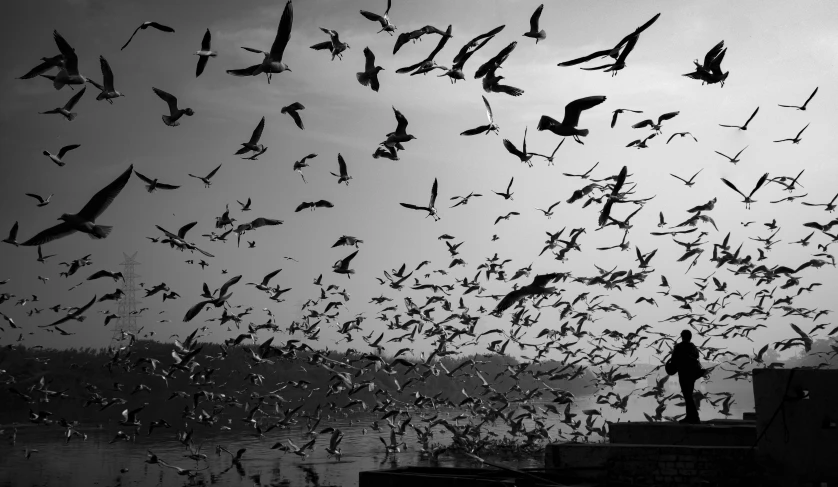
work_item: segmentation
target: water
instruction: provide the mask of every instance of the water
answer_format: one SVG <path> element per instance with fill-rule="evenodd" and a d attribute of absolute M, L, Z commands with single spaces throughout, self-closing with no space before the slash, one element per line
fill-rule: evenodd
<path fill-rule="evenodd" d="M 208 459 L 197 463 L 183 455 L 189 453 L 175 438 L 176 428 L 184 424 L 170 421 L 172 429 L 156 429 L 151 437 L 141 436 L 133 442 L 108 443 L 121 427 L 117 424 L 98 426 L 83 426 L 77 429 L 89 436 L 85 442 L 75 438 L 67 445 L 64 441 L 64 429 L 57 426 L 24 425 L 19 427 L 16 444 L 12 445 L 6 438 L 10 430 L 8 424 L 0 442 L 0 486 L 147 486 L 172 485 L 322 486 L 357 487 L 359 471 L 410 466 L 477 467 L 476 462 L 464 456 L 441 456 L 437 463 L 421 457 L 415 432 L 409 428 L 404 438 L 409 447 L 394 455 L 385 456 L 379 436 L 389 439 L 389 430 L 385 422 L 381 433 L 371 431 L 370 424 L 381 416 L 366 414 L 345 418 L 321 422 L 317 430 L 330 426 L 340 428 L 344 434 L 341 461 L 329 457 L 325 451 L 330 435 L 319 435 L 313 452 L 305 459 L 270 448 L 274 443 L 292 441 L 299 446 L 309 440 L 305 436 L 306 429 L 300 424 L 283 431 L 272 430 L 262 439 L 256 438 L 252 429 L 232 423 L 233 431 L 219 431 L 218 427 L 194 426 L 194 439 Z M 636 393 L 630 398 L 628 410 L 624 413 L 596 403 L 592 396 L 578 398 L 572 409 L 585 422 L 580 410 L 594 408 L 601 410 L 603 418 L 612 421 L 644 420 L 643 412 L 652 413 L 656 404 L 653 398 L 642 398 Z M 203 469 L 192 478 L 178 476 L 174 470 L 144 463 L 149 449 L 166 462 L 182 468 Z M 540 467 L 544 460 L 539 456 L 526 458 L 492 457 L 497 461 L 513 467 Z M 248 448 L 239 467 L 231 466 L 230 455 L 216 453 L 216 445 L 220 445 L 235 453 L 240 448 Z M 431 443 L 450 444 L 451 433 L 438 425 Z M 546 425 L 556 424 L 550 431 L 554 438 L 559 430 L 566 435 L 572 430 L 550 414 Z M 509 437 L 508 426 L 499 423 L 486 429 L 502 437 Z M 742 412 L 754 409 L 752 403 L 732 407 L 732 418 L 741 418 Z M 701 413 L 703 420 L 721 416 L 708 404 L 703 404 Z M 682 408 L 670 405 L 664 415 L 682 414 Z M 27 460 L 22 452 L 25 447 L 40 450 Z M 454 417 L 462 411 L 440 412 L 442 418 Z M 420 424 L 420 417 L 414 413 L 413 424 Z M 593 435 L 591 441 L 604 441 L 599 436 Z M 595 425 L 602 426 L 602 418 Z"/>

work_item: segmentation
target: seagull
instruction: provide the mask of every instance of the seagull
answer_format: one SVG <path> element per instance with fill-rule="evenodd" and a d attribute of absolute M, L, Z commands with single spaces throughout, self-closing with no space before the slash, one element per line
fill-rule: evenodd
<path fill-rule="evenodd" d="M 338 177 L 338 184 L 345 183 L 348 187 L 349 181 L 353 177 L 348 175 L 348 173 L 345 160 L 339 152 L 338 154 L 339 174 L 337 174 L 330 172 L 333 176 Z"/>
<path fill-rule="evenodd" d="M 804 128 L 799 131 L 797 135 L 793 138 L 782 139 L 780 140 L 776 140 L 773 142 L 777 142 L 790 141 L 794 144 L 797 144 L 802 140 L 800 136 L 801 136 L 804 131 L 808 128 L 809 124 L 807 124 Z"/>
<path fill-rule="evenodd" d="M 427 207 L 423 207 L 411 204 L 405 203 L 400 203 L 400 205 L 406 208 L 416 210 L 426 211 L 429 214 L 425 217 L 432 216 L 436 222 L 441 220 L 435 207 L 435 201 L 437 196 L 438 188 L 438 183 L 436 177 L 432 187 L 429 203 Z"/>
<path fill-rule="evenodd" d="M 633 146 L 638 148 L 639 149 L 648 148 L 647 141 L 655 137 L 657 135 L 654 133 L 650 134 L 650 135 L 643 139 L 638 139 L 633 141 L 629 143 L 626 147 L 631 147 Z"/>
<path fill-rule="evenodd" d="M 509 153 L 519 158 L 520 161 L 528 164 L 529 167 L 533 167 L 531 160 L 533 154 L 527 152 L 526 143 L 526 139 L 528 127 L 525 127 L 525 133 L 524 135 L 522 148 L 520 151 L 513 143 L 507 139 L 503 139 L 503 145 Z"/>
<path fill-rule="evenodd" d="M 343 438 L 343 433 L 338 429 L 334 429 L 331 436 L 329 445 L 326 449 L 328 456 L 326 457 L 336 456 L 339 462 L 342 454 L 339 446 Z"/>
<path fill-rule="evenodd" d="M 45 57 L 41 57 L 42 63 L 32 69 L 24 75 L 17 79 L 32 79 L 54 68 L 63 69 L 64 59 L 63 54 L 59 54 L 50 58 Z"/>
<path fill-rule="evenodd" d="M 363 10 L 360 10 L 360 14 L 366 18 L 371 21 L 378 22 L 382 25 L 382 29 L 376 33 L 386 32 L 392 36 L 394 31 L 398 28 L 390 22 L 389 15 L 389 11 L 391 7 L 391 0 L 387 0 L 387 8 L 383 16 Z"/>
<path fill-rule="evenodd" d="M 745 124 L 741 126 L 736 125 L 732 125 L 718 124 L 722 127 L 733 128 L 737 128 L 740 130 L 746 131 L 749 124 L 758 112 L 759 111 L 759 107 L 758 106 L 749 118 L 745 123 Z"/>
<path fill-rule="evenodd" d="M 741 150 L 733 157 L 732 158 L 718 151 L 713 151 L 720 155 L 728 159 L 731 163 L 735 164 L 742 161 L 739 159 L 739 155 L 745 150 L 749 147 L 747 146 Z"/>
<path fill-rule="evenodd" d="M 359 244 L 364 242 L 364 241 L 355 237 L 351 236 L 343 235 L 333 244 L 332 248 L 339 246 L 355 246 L 357 249 Z"/>
<path fill-rule="evenodd" d="M 648 126 L 652 128 L 658 135 L 661 131 L 661 125 L 663 121 L 671 119 L 678 115 L 680 112 L 677 111 L 665 113 L 659 116 L 655 124 L 651 119 L 647 119 L 632 125 L 632 128 L 642 128 Z"/>
<path fill-rule="evenodd" d="M 499 126 L 496 125 L 493 118 L 493 113 L 490 105 L 488 101 L 485 96 L 482 96 L 487 116 L 489 123 L 475 128 L 464 131 L 459 135 L 464 136 L 469 136 L 476 135 L 482 133 L 487 134 L 491 132 L 499 133 Z"/>
<path fill-rule="evenodd" d="M 38 201 L 38 205 L 36 206 L 40 207 L 47 206 L 50 202 L 50 200 L 53 195 L 51 194 L 45 199 L 39 195 L 31 193 L 26 193 L 25 195 L 33 198 L 37 200 Z"/>
<path fill-rule="evenodd" d="M 399 144 L 415 139 L 417 137 L 406 133 L 408 122 L 402 113 L 394 107 L 392 107 L 397 121 L 397 127 L 394 132 L 387 134 L 387 139 L 383 142 L 379 144 L 388 147 L 395 147 Z"/>
<path fill-rule="evenodd" d="M 730 72 L 722 72 L 720 65 L 726 53 L 726 48 L 724 48 L 724 41 L 721 41 L 706 53 L 703 65 L 696 60 L 694 61 L 695 71 L 682 75 L 694 79 L 701 80 L 703 84 L 712 84 L 719 83 L 722 88 Z"/>
<path fill-rule="evenodd" d="M 478 35 L 463 46 L 452 61 L 453 65 L 446 72 L 439 76 L 448 76 L 452 84 L 459 80 L 466 79 L 463 70 L 465 63 L 469 60 L 472 55 L 486 45 L 497 34 L 503 30 L 505 26 L 502 25 L 486 33 Z M 397 42 L 394 55 L 400 44 Z M 401 38 L 403 34 L 399 38 Z"/>
<path fill-rule="evenodd" d="M 746 204 L 746 209 L 750 209 L 750 205 L 756 201 L 751 199 L 754 194 L 764 183 L 768 177 L 768 173 L 765 173 L 758 181 L 753 189 L 747 197 L 740 191 L 731 183 L 727 179 L 721 178 L 722 182 L 735 191 L 741 195 L 745 199 L 742 201 Z"/>
<path fill-rule="evenodd" d="M 670 175 L 683 182 L 684 182 L 687 187 L 691 187 L 695 184 L 694 181 L 695 177 L 701 172 L 703 171 L 703 168 L 702 168 L 692 176 L 689 180 L 685 180 L 682 178 L 678 176 L 671 173 L 670 174 Z"/>
<path fill-rule="evenodd" d="M 262 150 L 265 146 L 258 144 L 263 132 L 265 124 L 265 117 L 263 116 L 257 126 L 254 130 L 248 142 L 241 143 L 242 147 L 234 155 L 241 155 L 251 151 L 258 152 Z"/>
<path fill-rule="evenodd" d="M 615 59 L 622 57 L 623 61 L 621 65 L 617 62 L 612 65 L 607 65 L 588 69 L 598 69 L 607 68 L 615 72 L 625 67 L 624 59 L 632 49 L 638 40 L 640 34 L 653 24 L 654 24 L 661 14 L 657 13 L 654 17 L 638 28 L 632 33 L 624 37 L 617 45 L 612 48 L 594 52 L 592 54 L 557 64 L 560 66 L 573 66 L 597 58 L 609 56 Z M 622 54 L 619 50 L 625 46 Z"/>
<path fill-rule="evenodd" d="M 675 132 L 677 133 L 673 133 L 667 141 L 667 145 L 674 137 L 678 136 L 682 137 L 682 138 L 688 135 L 693 138 L 696 143 L 697 139 L 689 132 Z"/>
<path fill-rule="evenodd" d="M 86 316 L 83 316 L 97 300 L 97 296 L 95 296 L 85 305 L 81 307 L 76 307 L 70 308 L 65 316 L 48 325 L 39 326 L 39 328 L 44 328 L 55 327 L 71 320 L 82 322 L 86 320 Z"/>
<path fill-rule="evenodd" d="M 19 224 L 17 220 L 12 227 L 9 233 L 8 237 L 7 237 L 1 241 L 15 246 L 20 246 L 16 239 L 18 234 Z"/>
<path fill-rule="evenodd" d="M 244 285 L 252 285 L 256 287 L 256 289 L 263 291 L 267 291 L 271 289 L 269 285 L 270 280 L 283 270 L 281 269 L 277 269 L 264 276 L 260 283 L 247 283 Z"/>
<path fill-rule="evenodd" d="M 63 157 L 70 151 L 80 147 L 80 144 L 73 144 L 62 147 L 59 151 L 57 155 L 52 154 L 48 151 L 43 151 L 43 155 L 49 157 L 54 163 L 60 167 L 62 167 L 66 164 L 63 161 Z"/>
<path fill-rule="evenodd" d="M 502 298 L 496 307 L 491 313 L 497 316 L 501 314 L 519 300 L 528 296 L 543 295 L 552 293 L 556 291 L 556 287 L 545 287 L 551 282 L 562 276 L 558 273 L 536 275 L 531 284 L 524 286 L 512 291 Z"/>
<path fill-rule="evenodd" d="M 309 209 L 312 211 L 319 207 L 322 208 L 333 208 L 334 206 L 332 203 L 326 200 L 319 200 L 315 202 L 304 202 L 297 206 L 294 212 L 299 212 L 305 209 Z"/>
<path fill-rule="evenodd" d="M 60 90 L 66 85 L 82 85 L 88 80 L 78 72 L 78 58 L 75 51 L 57 31 L 53 31 L 53 37 L 63 59 L 63 63 L 58 74 L 53 77 L 48 77 L 53 81 L 53 85 L 56 90 Z"/>
<path fill-rule="evenodd" d="M 589 169 L 589 170 L 582 174 L 575 174 L 563 173 L 564 176 L 571 177 L 579 177 L 582 179 L 588 179 L 592 171 L 598 166 L 599 162 L 598 162 L 593 166 Z"/>
<path fill-rule="evenodd" d="M 162 32 L 170 33 L 174 33 L 176 31 L 172 28 L 153 21 L 148 21 L 143 23 L 138 27 L 134 31 L 128 41 L 122 46 L 121 50 L 124 50 L 132 40 L 136 34 L 140 30 L 146 30 L 149 26 Z"/>
<path fill-rule="evenodd" d="M 606 100 L 606 96 L 590 96 L 578 99 L 566 105 L 565 110 L 564 119 L 560 122 L 546 115 L 542 115 L 539 121 L 537 128 L 538 131 L 548 130 L 557 135 L 564 136 L 572 136 L 576 141 L 581 143 L 579 137 L 588 136 L 589 130 L 576 128 L 579 123 L 579 119 L 582 111 L 592 108 L 602 103 Z"/>
<path fill-rule="evenodd" d="M 192 116 L 194 115 L 194 111 L 190 108 L 180 109 L 178 107 L 178 102 L 176 97 L 164 91 L 154 87 L 152 87 L 153 91 L 163 100 L 168 104 L 170 115 L 162 115 L 162 119 L 167 126 L 174 127 L 180 125 L 178 121 L 183 115 Z"/>
<path fill-rule="evenodd" d="M 349 264 L 353 258 L 357 255 L 358 251 L 357 249 L 356 251 L 346 257 L 335 262 L 333 266 L 333 272 L 342 274 L 346 274 L 348 278 L 351 278 L 351 274 L 355 273 L 354 269 L 349 269 Z"/>
<path fill-rule="evenodd" d="M 293 20 L 293 12 L 292 1 L 288 0 L 285 7 L 279 23 L 276 36 L 271 48 L 270 53 L 247 47 L 242 48 L 248 51 L 263 54 L 264 58 L 261 63 L 246 68 L 234 70 L 227 70 L 227 73 L 236 76 L 257 76 L 260 74 L 265 73 L 270 84 L 272 74 L 276 74 L 291 70 L 286 64 L 282 62 L 283 54 L 291 35 Z"/>
<path fill-rule="evenodd" d="M 536 39 L 536 44 L 541 40 L 546 39 L 546 33 L 543 29 L 539 30 L 539 23 L 540 17 L 542 13 L 544 5 L 542 4 L 537 7 L 530 19 L 530 30 L 522 35 L 524 36 Z"/>
<path fill-rule="evenodd" d="M 553 211 L 552 211 L 554 207 L 560 204 L 560 201 L 557 201 L 557 202 L 553 204 L 546 210 L 539 208 L 534 208 L 539 211 L 540 211 L 550 220 L 553 214 Z"/>
<path fill-rule="evenodd" d="M 623 108 L 615 110 L 614 109 L 611 124 L 611 128 L 614 128 L 619 114 L 626 112 L 639 113 L 643 113 L 642 111 L 627 109 L 621 109 Z"/>
<path fill-rule="evenodd" d="M 356 78 L 362 86 L 369 86 L 373 91 L 378 92 L 380 86 L 377 74 L 385 69 L 383 67 L 375 65 L 375 54 L 366 46 L 363 51 L 365 58 L 365 62 L 364 71 L 356 73 Z"/>
<path fill-rule="evenodd" d="M 446 31 L 442 36 L 434 50 L 423 60 L 419 62 L 409 66 L 397 69 L 396 72 L 400 74 L 411 73 L 411 75 L 424 74 L 438 66 L 437 65 L 433 58 L 441 51 L 451 36 L 452 28 L 450 24 Z"/>
<path fill-rule="evenodd" d="M 152 179 L 145 176 L 135 170 L 134 172 L 139 179 L 146 183 L 146 188 L 149 193 L 153 193 L 156 189 L 169 190 L 173 190 L 179 188 L 180 186 L 162 183 L 158 182 L 158 179 Z"/>
<path fill-rule="evenodd" d="M 47 255 L 45 257 L 42 253 L 42 251 L 40 244 L 37 249 L 38 253 L 38 255 L 37 262 L 42 263 L 46 263 L 46 260 L 50 258 L 55 256 L 55 254 Z"/>
<path fill-rule="evenodd" d="M 497 225 L 498 222 L 502 220 L 506 220 L 508 221 L 511 216 L 516 216 L 521 214 L 518 212 L 513 211 L 506 214 L 507 215 L 498 216 L 495 221 L 494 225 Z"/>
<path fill-rule="evenodd" d="M 106 100 L 111 104 L 113 104 L 113 99 L 124 96 L 126 96 L 114 88 L 114 76 L 109 64 L 105 58 L 100 55 L 100 64 L 103 77 L 103 82 L 101 85 L 90 79 L 86 80 L 100 90 L 100 94 L 96 98 L 97 101 Z"/>
<path fill-rule="evenodd" d="M 95 239 L 102 239 L 107 237 L 113 228 L 109 226 L 96 225 L 95 221 L 108 207 L 119 194 L 127 183 L 133 171 L 133 164 L 128 169 L 112 182 L 94 195 L 86 205 L 76 214 L 63 214 L 58 218 L 63 222 L 43 231 L 20 245 L 27 246 L 37 246 L 67 236 L 78 231 L 86 233 Z"/>
<path fill-rule="evenodd" d="M 243 212 L 247 211 L 251 211 L 250 207 L 252 202 L 251 203 L 251 198 L 248 198 L 246 203 L 243 203 L 237 200 L 237 203 L 242 207 L 239 209 Z"/>
<path fill-rule="evenodd" d="M 201 50 L 195 52 L 195 55 L 200 56 L 196 68 L 196 77 L 199 77 L 203 72 L 207 64 L 210 57 L 217 57 L 217 52 L 211 50 L 211 34 L 208 28 L 202 39 L 201 46 Z"/>
<path fill-rule="evenodd" d="M 57 108 L 44 112 L 38 112 L 41 114 L 59 114 L 65 117 L 65 120 L 72 121 L 76 118 L 78 114 L 71 111 L 84 94 L 87 88 L 85 87 L 70 98 L 70 100 L 62 107 Z"/>
<path fill-rule="evenodd" d="M 515 194 L 510 191 L 514 180 L 514 177 L 512 177 L 505 192 L 501 193 L 500 192 L 492 191 L 494 193 L 498 195 L 503 197 L 506 200 L 513 200 L 512 195 Z"/>
<path fill-rule="evenodd" d="M 799 110 L 804 111 L 807 109 L 808 104 L 818 91 L 818 87 L 816 87 L 809 97 L 802 106 L 788 105 L 777 104 L 781 107 L 795 108 Z"/>
<path fill-rule="evenodd" d="M 302 169 L 309 166 L 305 160 L 316 157 L 318 155 L 313 153 L 303 157 L 301 160 L 295 162 L 293 166 L 293 170 L 299 173 L 304 183 L 307 183 L 303 174 Z"/>
<path fill-rule="evenodd" d="M 802 202 L 802 204 L 811 207 L 824 206 L 826 211 L 831 213 L 831 212 L 835 211 L 837 205 L 835 203 L 836 199 L 838 199 L 838 192 L 832 199 L 829 203 L 817 204 L 805 202 Z"/>
<path fill-rule="evenodd" d="M 205 188 L 211 186 L 211 179 L 216 173 L 220 168 L 222 164 L 220 164 L 208 174 L 204 177 L 196 176 L 190 173 L 189 176 L 195 178 L 199 179 L 205 184 Z"/>
<path fill-rule="evenodd" d="M 320 30 L 330 36 L 330 40 L 313 45 L 309 48 L 316 50 L 323 50 L 328 49 L 332 55 L 332 61 L 337 57 L 342 60 L 342 53 L 350 47 L 348 43 L 344 43 L 339 40 L 339 35 L 337 31 L 320 27 Z"/>
<path fill-rule="evenodd" d="M 304 129 L 304 125 L 302 120 L 298 112 L 305 109 L 305 106 L 298 102 L 295 102 L 291 104 L 282 108 L 280 112 L 284 114 L 286 113 L 291 116 L 297 126 L 302 130 Z"/>

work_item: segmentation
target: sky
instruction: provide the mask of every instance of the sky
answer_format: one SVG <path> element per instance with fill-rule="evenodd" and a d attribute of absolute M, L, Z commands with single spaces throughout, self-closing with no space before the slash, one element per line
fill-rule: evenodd
<path fill-rule="evenodd" d="M 776 219 L 781 230 L 765 264 L 797 267 L 831 239 L 816 233 L 809 248 L 788 244 L 809 234 L 802 222 L 829 222 L 835 215 L 795 203 L 770 204 L 788 195 L 777 183 L 761 188 L 750 211 L 719 178 L 726 178 L 747 192 L 761 175 L 800 177 L 802 200 L 822 204 L 836 195 L 835 95 L 829 82 L 838 76 L 838 6 L 830 2 L 806 2 L 789 9 L 787 2 L 566 2 L 546 4 L 540 22 L 548 37 L 538 44 L 523 36 L 537 1 L 394 1 L 389 15 L 400 33 L 429 24 L 454 34 L 436 60 L 446 66 L 466 41 L 501 24 L 507 27 L 466 63 L 467 79 L 452 85 L 445 77 L 397 74 L 396 69 L 423 60 L 439 40 L 432 34 L 392 55 L 394 39 L 358 13 L 359 8 L 383 14 L 385 1 L 295 0 L 293 32 L 283 59 L 293 70 L 273 77 L 236 78 L 224 72 L 258 63 L 262 58 L 239 47 L 270 48 L 285 2 L 35 0 L 10 4 L 1 19 L 0 42 L 7 47 L 0 79 L 0 145 L 4 159 L 0 189 L 0 232 L 20 221 L 19 242 L 54 224 L 62 212 L 74 213 L 128 166 L 181 188 L 149 194 L 135 177 L 96 223 L 115 226 L 109 238 L 95 241 L 78 234 L 44 245 L 44 252 L 58 255 L 43 265 L 35 261 L 36 249 L 1 244 L 0 291 L 18 296 L 0 306 L 23 329 L 0 332 L 0 345 L 15 342 L 22 330 L 24 344 L 54 347 L 108 346 L 113 330 L 97 312 L 88 322 L 68 324 L 69 337 L 38 330 L 58 316 L 49 311 L 27 317 L 31 306 L 80 305 L 117 287 L 106 278 L 66 291 L 98 269 L 118 270 L 124 253 L 137 253 L 139 280 L 149 287 L 164 282 L 182 298 L 162 303 L 159 295 L 143 301 L 145 332 L 186 335 L 221 310 L 207 310 L 190 323 L 180 322 L 185 311 L 198 300 L 203 281 L 216 288 L 233 275 L 243 275 L 230 303 L 256 308 L 244 322 L 264 323 L 268 307 L 282 329 L 301 316 L 301 303 L 320 294 L 312 279 L 344 286 L 352 296 L 338 321 L 365 313 L 364 334 L 385 329 L 369 299 L 384 294 L 403 310 L 406 295 L 421 305 L 430 293 L 379 286 L 382 271 L 432 261 L 414 277 L 443 285 L 476 273 L 476 267 L 494 254 L 509 260 L 507 274 L 532 263 L 532 276 L 553 271 L 594 277 L 597 268 L 635 269 L 634 245 L 645 253 L 657 248 L 652 274 L 637 290 L 607 291 L 570 282 L 559 284 L 568 300 L 586 291 L 629 309 L 636 318 L 601 312 L 585 327 L 594 335 L 606 328 L 629 332 L 646 323 L 658 331 L 677 335 L 683 325 L 659 322 L 678 312 L 676 301 L 657 294 L 661 274 L 667 276 L 674 294 L 693 294 L 697 280 L 713 273 L 732 290 L 755 293 L 755 283 L 708 262 L 712 247 L 731 231 L 731 246 L 757 258 L 758 238 L 771 234 L 763 224 Z M 100 81 L 99 54 L 110 62 L 121 97 L 112 105 L 96 100 L 92 85 L 77 106 L 75 121 L 38 113 L 64 104 L 73 93 L 68 87 L 57 92 L 46 79 L 16 80 L 45 57 L 57 54 L 52 29 L 58 30 L 78 53 L 81 73 Z M 598 162 L 593 177 L 616 175 L 626 165 L 639 197 L 653 197 L 634 218 L 630 252 L 594 250 L 621 242 L 622 232 L 612 226 L 596 232 L 599 205 L 566 204 L 571 193 L 587 183 L 561 173 L 583 173 Z M 549 154 L 562 138 L 535 129 L 541 114 L 561 119 L 566 103 L 594 94 L 608 97 L 604 103 L 583 113 L 579 127 L 590 129 L 583 146 L 567 139 L 550 167 L 538 158 L 531 169 L 504 150 L 501 140 L 507 137 L 520 148 L 525 129 L 529 150 Z M 689 217 L 685 210 L 714 198 L 719 200 L 711 214 L 720 230 L 708 226 L 704 257 L 688 272 L 679 247 L 668 237 L 653 237 L 661 210 L 673 226 Z M 642 36 L 618 76 L 555 64 L 611 46 L 659 12 L 662 16 Z M 227 205 L 239 223 L 256 217 L 279 218 L 284 224 L 247 233 L 242 240 L 256 240 L 254 249 L 204 240 Z M 823 284 L 795 299 L 794 306 L 830 310 L 838 288 L 833 266 L 800 272 L 802 285 Z M 485 94 L 472 72 L 513 40 L 519 43 L 499 72 L 524 95 Z M 722 68 L 731 72 L 724 88 L 681 77 L 721 39 L 728 49 Z M 796 336 L 778 310 L 751 339 L 714 340 L 715 346 L 748 352 L 764 343 Z M 187 239 L 216 256 L 205 270 L 184 260 L 203 258 L 146 240 L 161 236 L 155 224 L 172 231 L 195 220 Z M 585 227 L 582 252 L 571 252 L 567 263 L 539 255 L 548 231 Z M 392 106 L 403 112 L 416 139 L 406 144 L 398 162 L 370 157 L 395 125 Z M 174 128 L 162 124 L 167 105 L 151 91 L 153 86 L 173 94 L 196 113 Z M 643 151 L 624 146 L 651 133 L 630 124 L 671 111 L 680 112 Z M 233 154 L 263 116 L 267 119 L 262 141 L 269 149 L 257 161 L 246 161 Z M 331 245 L 343 234 L 363 239 L 351 279 L 331 272 L 332 264 L 355 250 Z M 245 283 L 282 268 L 271 284 L 293 288 L 278 305 Z M 308 47 L 329 39 L 317 27 L 335 29 L 350 46 L 340 61 Z M 364 46 L 375 52 L 381 88 L 377 94 L 354 80 L 364 64 Z M 439 182 L 439 223 L 397 203 L 425 204 L 435 177 Z M 501 133 L 462 138 L 459 132 L 486 123 L 483 94 L 490 100 Z M 197 51 L 206 28 L 218 55 L 196 79 Z M 447 269 L 451 259 L 439 235 L 453 235 L 468 266 Z M 141 30 L 125 50 L 119 49 L 139 24 L 150 19 L 174 27 L 175 33 Z M 92 253 L 93 265 L 62 279 L 59 264 Z M 545 309 L 531 333 L 561 326 L 557 310 Z M 300 101 L 306 130 L 299 130 L 280 107 Z M 80 143 L 59 168 L 41 153 Z M 347 187 L 336 183 L 337 153 L 345 158 L 352 179 Z M 294 213 L 299 202 L 329 199 L 335 207 Z M 291 169 L 295 161 L 310 153 L 318 154 L 304 171 L 307 184 Z M 508 326 L 509 313 L 502 319 L 482 315 L 477 330 Z M 515 283 L 491 280 L 484 294 L 506 294 Z M 222 163 L 210 189 L 186 174 L 204 175 Z M 821 88 L 805 112 L 776 106 L 803 103 L 815 87 Z M 210 322 L 211 341 L 239 334 Z M 451 196 L 482 193 L 467 205 L 451 209 Z M 335 347 L 336 325 L 324 326 L 321 344 Z M 473 315 L 481 304 L 491 310 L 494 300 L 464 297 Z M 756 107 L 761 108 L 746 132 L 718 126 L 744 123 Z M 800 145 L 771 141 L 792 136 L 809 123 Z M 610 129 L 611 112 L 619 107 L 644 111 L 640 114 L 624 113 Z M 731 155 L 747 146 L 740 163 L 734 166 L 713 151 Z M 506 201 L 491 192 L 504 190 L 513 176 L 514 200 Z M 15 308 L 15 299 L 36 294 L 41 302 Z M 55 196 L 41 209 L 27 192 Z M 755 304 L 749 297 L 726 308 L 735 313 Z M 536 210 L 560 201 L 551 220 Z M 689 189 L 669 174 L 687 178 L 702 169 Z M 665 142 L 676 131 L 690 131 L 698 140 L 678 138 Z M 655 296 L 661 307 L 635 302 L 639 296 Z M 252 211 L 243 214 L 236 202 L 253 198 Z M 618 205 L 614 215 L 623 219 L 635 205 Z M 521 214 L 494 225 L 495 218 L 512 210 Z M 816 324 L 798 317 L 798 325 L 808 331 Z M 424 279 L 425 269 L 449 271 Z M 723 295 L 706 289 L 708 303 Z M 484 343 L 461 351 L 486 351 Z M 94 311 L 116 310 L 103 302 Z M 448 315 L 438 308 L 434 319 Z"/>

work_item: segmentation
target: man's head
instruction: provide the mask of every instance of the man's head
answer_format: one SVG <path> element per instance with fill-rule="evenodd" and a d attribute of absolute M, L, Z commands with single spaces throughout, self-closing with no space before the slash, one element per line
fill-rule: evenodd
<path fill-rule="evenodd" d="M 690 342 L 692 337 L 692 334 L 690 330 L 683 330 L 681 333 L 681 337 L 683 342 Z"/>

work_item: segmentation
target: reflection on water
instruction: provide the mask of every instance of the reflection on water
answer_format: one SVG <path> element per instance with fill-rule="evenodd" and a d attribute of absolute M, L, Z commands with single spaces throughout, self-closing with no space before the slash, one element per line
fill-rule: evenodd
<path fill-rule="evenodd" d="M 141 436 L 134 442 L 109 443 L 120 429 L 119 425 L 82 426 L 77 430 L 88 435 L 86 442 L 75 438 L 67 445 L 64 440 L 64 428 L 29 425 L 19 426 L 14 446 L 6 439 L 12 428 L 7 425 L 0 441 L 0 486 L 92 486 L 224 485 L 295 486 L 357 486 L 359 471 L 410 466 L 476 467 L 475 462 L 463 456 L 441 456 L 437 464 L 421 457 L 415 433 L 409 429 L 405 436 L 408 448 L 394 455 L 386 455 L 378 436 L 389 437 L 386 424 L 380 433 L 371 430 L 371 423 L 379 417 L 367 414 L 333 421 L 328 425 L 340 428 L 345 434 L 342 444 L 343 455 L 340 461 L 327 457 L 329 434 L 319 435 L 312 454 L 305 459 L 270 448 L 274 443 L 292 441 L 299 446 L 306 441 L 304 428 L 301 424 L 282 431 L 273 430 L 261 439 L 255 437 L 252 430 L 233 424 L 233 432 L 195 425 L 194 441 L 208 458 L 197 462 L 185 456 L 189 453 L 175 438 L 176 424 L 169 430 L 156 430 L 151 437 Z M 572 410 L 598 408 L 607 420 L 644 420 L 643 412 L 652 413 L 657 403 L 651 398 L 642 398 L 636 393 L 630 399 L 626 414 L 613 410 L 608 405 L 597 405 L 592 397 L 578 398 Z M 149 449 L 162 460 L 184 469 L 198 470 L 193 477 L 179 476 L 174 470 L 144 463 Z M 543 465 L 539 458 L 499 458 L 495 460 L 511 466 L 536 467 Z M 571 429 L 552 414 L 547 425 L 555 425 L 550 431 L 554 439 L 560 431 L 566 438 Z M 240 448 L 247 448 L 240 465 L 233 465 L 229 454 L 215 451 L 218 444 L 235 453 Z M 432 443 L 450 444 L 450 432 L 437 426 Z M 509 428 L 501 422 L 484 430 L 509 437 Z M 753 403 L 737 405 L 732 408 L 733 418 L 740 418 L 743 411 L 753 410 Z M 721 416 L 705 403 L 702 408 L 702 419 L 709 419 Z M 682 409 L 671 405 L 664 415 L 682 414 Z M 27 460 L 24 456 L 23 448 L 40 450 Z M 456 411 L 441 414 L 445 419 L 460 414 Z M 420 424 L 420 418 L 414 415 L 414 423 Z M 604 440 L 594 435 L 590 441 Z"/>

